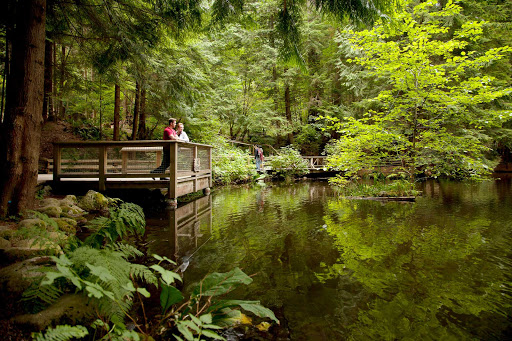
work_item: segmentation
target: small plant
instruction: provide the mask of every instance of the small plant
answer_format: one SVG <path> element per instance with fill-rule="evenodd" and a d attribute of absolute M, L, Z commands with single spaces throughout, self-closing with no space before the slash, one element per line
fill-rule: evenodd
<path fill-rule="evenodd" d="M 257 173 L 251 157 L 248 153 L 238 148 L 224 144 L 218 144 L 214 150 L 212 165 L 213 167 L 212 172 L 214 181 L 218 183 L 228 184 L 229 183 L 237 183 L 254 181 L 258 175 Z"/>
<path fill-rule="evenodd" d="M 392 197 L 415 196 L 421 194 L 421 191 L 416 190 L 413 182 L 401 179 L 388 181 L 376 178 L 372 183 L 366 183 L 354 180 L 350 180 L 342 176 L 338 175 L 335 177 L 330 179 L 329 183 L 334 186 L 339 193 L 344 196 L 373 197 Z"/>
<path fill-rule="evenodd" d="M 100 247 L 106 243 L 114 243 L 123 238 L 129 235 L 135 235 L 142 236 L 145 231 L 145 217 L 142 208 L 135 204 L 122 202 L 118 205 L 114 204 L 109 210 L 109 217 L 98 217 L 89 222 L 86 227 L 94 231 L 85 241 L 85 244 L 95 247 Z"/>
<path fill-rule="evenodd" d="M 295 177 L 304 175 L 309 173 L 308 162 L 302 158 L 299 151 L 292 147 L 288 146 L 280 149 L 278 154 L 273 156 L 268 162 L 277 175 L 284 178 L 289 177 Z"/>

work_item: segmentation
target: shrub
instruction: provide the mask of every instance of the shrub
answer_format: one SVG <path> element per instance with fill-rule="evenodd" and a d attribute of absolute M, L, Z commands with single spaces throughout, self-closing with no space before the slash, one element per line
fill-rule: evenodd
<path fill-rule="evenodd" d="M 299 151 L 292 147 L 288 146 L 280 149 L 277 155 L 273 156 L 268 162 L 276 174 L 281 177 L 295 177 L 304 175 L 309 173 L 309 170 L 307 161 L 303 159 Z"/>

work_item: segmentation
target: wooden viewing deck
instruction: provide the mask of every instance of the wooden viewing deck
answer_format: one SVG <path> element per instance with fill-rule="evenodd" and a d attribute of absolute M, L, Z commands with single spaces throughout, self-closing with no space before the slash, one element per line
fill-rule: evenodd
<path fill-rule="evenodd" d="M 212 146 L 203 144 L 173 141 L 150 141 L 95 141 L 73 142 L 54 142 L 53 177 L 54 183 L 59 184 L 74 181 L 88 182 L 97 186 L 99 191 L 116 188 L 167 188 L 171 204 L 175 204 L 178 197 L 201 190 L 209 191 L 212 184 Z M 157 169 L 165 158 L 166 151 L 168 155 L 169 167 L 165 170 Z"/>

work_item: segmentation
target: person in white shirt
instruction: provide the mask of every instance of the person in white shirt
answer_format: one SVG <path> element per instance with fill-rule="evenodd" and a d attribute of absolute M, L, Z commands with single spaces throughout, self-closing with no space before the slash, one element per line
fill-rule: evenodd
<path fill-rule="evenodd" d="M 190 142 L 190 141 L 185 131 L 184 130 L 184 124 L 182 123 L 178 123 L 176 130 L 177 135 L 179 139 L 186 142 Z"/>

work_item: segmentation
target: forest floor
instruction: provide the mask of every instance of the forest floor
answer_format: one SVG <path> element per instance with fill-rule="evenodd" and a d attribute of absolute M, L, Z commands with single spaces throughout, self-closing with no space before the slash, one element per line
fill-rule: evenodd
<path fill-rule="evenodd" d="M 43 127 L 42 132 L 40 150 L 40 158 L 53 159 L 53 147 L 52 143 L 59 141 L 81 141 L 80 137 L 73 134 L 73 130 L 72 125 L 68 123 L 63 121 L 57 122 L 46 122 Z"/>

